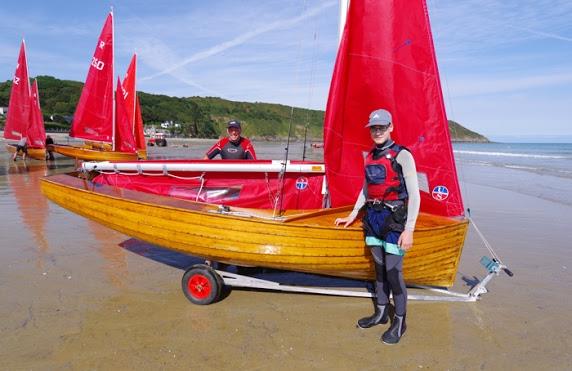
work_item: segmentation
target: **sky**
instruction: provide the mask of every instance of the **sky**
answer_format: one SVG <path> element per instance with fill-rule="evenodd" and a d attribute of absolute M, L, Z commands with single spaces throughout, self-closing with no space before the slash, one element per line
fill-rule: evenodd
<path fill-rule="evenodd" d="M 338 0 L 213 0 L 209 1 L 141 0 L 91 1 L 0 0 L 0 81 L 12 80 L 21 39 L 25 37 L 30 76 L 49 75 L 62 79 L 84 81 L 97 39 L 111 5 L 115 15 L 116 73 L 123 76 L 133 53 L 138 54 L 138 90 L 149 93 L 183 97 L 194 96 L 215 96 L 237 101 L 277 103 L 304 108 L 325 109 L 338 40 Z M 448 117 L 494 140 L 515 141 L 572 141 L 572 0 L 427 0 Z"/>

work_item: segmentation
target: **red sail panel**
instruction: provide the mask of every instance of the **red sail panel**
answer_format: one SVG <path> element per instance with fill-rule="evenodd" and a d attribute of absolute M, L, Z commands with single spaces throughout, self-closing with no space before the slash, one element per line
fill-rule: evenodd
<path fill-rule="evenodd" d="M 115 150 L 121 152 L 136 153 L 136 147 L 133 135 L 132 126 L 129 120 L 129 116 L 126 107 L 125 101 L 123 98 L 120 79 L 117 79 L 116 100 L 116 120 L 115 143 Z"/>
<path fill-rule="evenodd" d="M 30 101 L 30 115 L 28 131 L 28 145 L 33 148 L 45 148 L 45 141 L 46 135 L 44 125 L 43 117 L 39 101 L 39 92 L 38 87 L 37 80 L 33 81 L 31 94 Z"/>
<path fill-rule="evenodd" d="M 146 150 L 146 143 L 144 133 L 144 128 L 141 110 L 139 99 L 139 97 L 136 98 L 135 121 L 135 138 L 136 146 L 138 150 Z"/>
<path fill-rule="evenodd" d="M 136 94 L 136 55 L 133 55 L 132 59 L 122 83 L 122 90 L 123 98 L 125 101 L 125 105 L 132 128 L 132 129 L 135 134 L 135 116 Z"/>
<path fill-rule="evenodd" d="M 125 106 L 129 116 L 129 120 L 132 126 L 137 150 L 145 150 L 146 146 L 143 129 L 143 122 L 140 109 L 139 99 L 136 93 L 136 56 L 134 54 L 122 83 L 122 92 L 125 102 Z"/>
<path fill-rule="evenodd" d="M 109 13 L 97 43 L 93 57 L 88 71 L 88 75 L 79 100 L 74 116 L 70 132 L 70 136 L 89 140 L 105 142 L 112 142 L 113 132 L 113 14 Z"/>
<path fill-rule="evenodd" d="M 29 123 L 30 99 L 30 87 L 29 83 L 27 62 L 25 48 L 25 42 L 22 41 L 19 53 L 18 61 L 13 79 L 10 95 L 9 105 L 6 122 L 4 130 L 4 138 L 9 139 L 18 140 L 27 135 L 27 128 Z"/>
<path fill-rule="evenodd" d="M 333 207 L 353 204 L 364 183 L 363 156 L 373 145 L 368 129 L 364 128 L 371 111 L 380 108 L 388 109 L 392 113 L 395 128 L 392 134 L 394 140 L 410 149 L 416 161 L 422 198 L 421 211 L 444 216 L 458 216 L 464 214 L 463 205 L 457 177 L 426 5 L 424 1 L 387 0 L 363 0 L 351 2 L 344 33 L 341 41 L 331 84 L 324 125 L 325 157 L 328 184 Z"/>

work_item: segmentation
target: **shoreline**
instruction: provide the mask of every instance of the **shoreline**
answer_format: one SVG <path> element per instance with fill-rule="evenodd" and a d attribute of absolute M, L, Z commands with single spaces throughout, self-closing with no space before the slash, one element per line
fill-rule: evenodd
<path fill-rule="evenodd" d="M 215 141 L 223 137 L 215 138 L 200 138 L 178 137 L 167 137 L 165 139 L 180 142 L 190 142 L 203 143 Z M 83 139 L 70 138 L 67 132 L 54 132 L 46 131 L 46 135 L 50 135 L 55 139 L 64 140 L 67 142 L 74 142 L 83 141 Z M 254 136 L 250 136 L 249 139 L 256 142 L 280 143 L 288 140 L 287 136 L 283 138 L 280 137 L 271 139 Z M 478 140 L 473 140 L 457 139 L 452 141 L 452 143 L 501 143 L 503 142 L 498 142 Z M 306 143 L 323 143 L 323 138 L 307 138 Z M 299 143 L 303 142 L 303 139 L 297 138 L 290 138 L 290 141 Z M 0 130 L 0 136 L 4 141 L 3 135 L 3 131 Z M 150 137 L 146 136 L 144 137 L 147 139 Z"/>

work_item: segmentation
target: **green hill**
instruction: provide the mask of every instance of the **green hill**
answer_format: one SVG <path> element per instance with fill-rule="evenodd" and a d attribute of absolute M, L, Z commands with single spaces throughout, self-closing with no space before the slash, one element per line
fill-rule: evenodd
<path fill-rule="evenodd" d="M 139 94 L 144 122 L 146 126 L 153 125 L 158 126 L 167 120 L 180 125 L 170 129 L 174 135 L 210 138 L 216 138 L 224 130 L 226 121 L 238 117 L 243 123 L 243 131 L 245 135 L 254 138 L 272 139 L 287 136 L 290 122 L 294 123 L 292 133 L 294 137 L 303 138 L 306 126 L 309 138 L 321 138 L 324 115 L 324 111 L 289 107 L 284 105 L 255 102 L 236 102 L 214 97 L 197 97 L 179 98 L 140 92 Z M 50 76 L 37 76 L 40 93 L 40 99 L 47 129 L 69 129 L 69 118 L 73 115 L 83 84 L 76 81 L 60 80 Z M 488 141 L 484 137 L 467 129 L 455 122 L 449 120 L 449 127 L 453 140 L 468 141 Z M 0 83 L 0 106 L 8 106 L 11 81 Z M 0 125 L 4 126 L 2 121 L 0 117 Z"/>

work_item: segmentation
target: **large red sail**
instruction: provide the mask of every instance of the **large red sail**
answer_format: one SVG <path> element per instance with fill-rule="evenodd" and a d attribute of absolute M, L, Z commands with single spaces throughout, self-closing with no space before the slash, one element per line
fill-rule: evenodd
<path fill-rule="evenodd" d="M 364 128 L 370 112 L 379 108 L 386 108 L 392 113 L 395 128 L 391 137 L 411 151 L 416 161 L 422 198 L 420 210 L 433 214 L 447 216 L 464 215 L 463 205 L 457 177 L 426 5 L 424 1 L 388 0 L 362 0 L 350 2 L 350 7 L 334 70 L 326 112 L 324 130 L 326 171 L 332 206 L 340 206 L 354 203 L 364 182 L 363 156 L 373 146 L 368 129 Z"/>
<path fill-rule="evenodd" d="M 9 106 L 4 132 L 4 138 L 9 139 L 18 140 L 23 136 L 27 136 L 27 129 L 29 122 L 30 98 L 30 87 L 29 83 L 27 62 L 25 48 L 25 42 L 22 41 L 19 53 L 18 61 L 13 79 L 10 95 Z"/>
<path fill-rule="evenodd" d="M 136 55 L 134 54 L 122 83 L 122 91 L 125 102 L 125 106 L 129 116 L 129 121 L 132 126 L 137 149 L 142 150 L 146 149 L 146 147 L 143 129 L 143 123 L 140 108 L 139 100 L 136 93 Z"/>
<path fill-rule="evenodd" d="M 133 135 L 133 127 L 130 122 L 125 102 L 122 92 L 120 78 L 117 79 L 116 100 L 116 120 L 115 143 L 115 151 L 135 153 L 136 149 L 135 141 Z"/>
<path fill-rule="evenodd" d="M 88 72 L 87 78 L 81 94 L 80 99 L 75 112 L 70 132 L 70 136 L 89 140 L 105 142 L 112 142 L 113 138 L 113 17 L 111 11 L 107 18 L 98 41 Z"/>
<path fill-rule="evenodd" d="M 45 141 L 46 135 L 44 125 L 43 116 L 41 110 L 39 99 L 39 93 L 37 81 L 38 80 L 34 80 L 32 87 L 31 95 L 30 100 L 30 115 L 28 131 L 28 143 L 30 147 L 35 148 L 45 148 Z"/>

